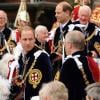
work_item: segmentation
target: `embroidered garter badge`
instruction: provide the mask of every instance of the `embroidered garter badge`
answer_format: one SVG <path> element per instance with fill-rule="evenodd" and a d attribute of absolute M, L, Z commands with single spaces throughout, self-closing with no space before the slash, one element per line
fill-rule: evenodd
<path fill-rule="evenodd" d="M 38 69 L 32 69 L 30 72 L 29 76 L 29 80 L 28 80 L 31 85 L 32 83 L 33 87 L 34 88 L 38 87 L 37 86 L 40 82 L 42 78 L 42 74 L 40 70 Z"/>

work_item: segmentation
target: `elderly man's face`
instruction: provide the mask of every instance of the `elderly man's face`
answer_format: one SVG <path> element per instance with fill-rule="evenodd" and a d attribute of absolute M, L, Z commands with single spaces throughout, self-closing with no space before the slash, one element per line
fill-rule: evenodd
<path fill-rule="evenodd" d="M 37 36 L 38 37 L 36 37 L 39 42 L 46 42 L 49 35 L 48 30 L 42 30 L 44 31 L 39 32 Z"/>
<path fill-rule="evenodd" d="M 79 20 L 81 24 L 86 25 L 90 20 L 90 16 L 88 11 L 83 10 L 83 12 L 82 10 L 79 14 Z"/>
<path fill-rule="evenodd" d="M 6 14 L 2 11 L 0 11 L 0 28 L 5 27 L 5 25 L 7 22 L 7 18 Z"/>

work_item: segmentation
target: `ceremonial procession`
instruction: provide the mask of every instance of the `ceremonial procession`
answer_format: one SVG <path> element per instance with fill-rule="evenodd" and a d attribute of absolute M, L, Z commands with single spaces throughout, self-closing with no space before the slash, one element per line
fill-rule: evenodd
<path fill-rule="evenodd" d="M 1 0 L 0 3 L 0 100 L 100 100 L 100 1 L 98 0 Z"/>

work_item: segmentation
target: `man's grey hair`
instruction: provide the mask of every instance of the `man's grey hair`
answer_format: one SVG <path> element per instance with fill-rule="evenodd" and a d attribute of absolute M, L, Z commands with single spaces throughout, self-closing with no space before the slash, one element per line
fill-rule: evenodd
<path fill-rule="evenodd" d="M 41 34 L 40 33 L 45 31 L 46 29 L 48 31 L 47 27 L 43 25 L 38 25 L 35 29 L 35 35 Z"/>
<path fill-rule="evenodd" d="M 91 9 L 89 6 L 85 5 L 81 6 L 80 6 L 78 14 L 79 16 L 81 12 L 86 11 L 86 14 L 88 11 L 88 15 L 91 16 L 91 12 L 92 14 Z"/>
<path fill-rule="evenodd" d="M 94 98 L 92 99 L 95 100 L 100 100 L 100 82 L 95 82 L 97 83 L 93 83 L 87 86 L 85 90 L 86 90 L 87 96 Z"/>
<path fill-rule="evenodd" d="M 75 31 L 71 31 L 66 34 L 65 39 L 65 44 L 67 42 L 71 42 L 75 48 L 80 50 L 84 50 L 85 44 L 85 37 L 83 33 L 79 31 L 73 30 Z"/>
<path fill-rule="evenodd" d="M 40 100 L 42 100 L 42 98 L 49 97 L 52 99 L 50 100 L 68 100 L 68 90 L 62 82 L 58 81 L 54 80 L 56 81 L 52 81 L 48 83 L 43 85 L 43 86 L 39 92 Z"/>

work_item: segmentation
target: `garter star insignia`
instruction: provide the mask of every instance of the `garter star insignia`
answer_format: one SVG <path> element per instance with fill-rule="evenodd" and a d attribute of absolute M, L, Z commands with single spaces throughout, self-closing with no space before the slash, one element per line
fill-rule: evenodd
<path fill-rule="evenodd" d="M 29 76 L 29 80 L 28 80 L 31 85 L 32 83 L 33 87 L 34 88 L 38 87 L 37 86 L 40 82 L 42 78 L 42 74 L 40 70 L 38 69 L 32 69 L 30 72 Z"/>

